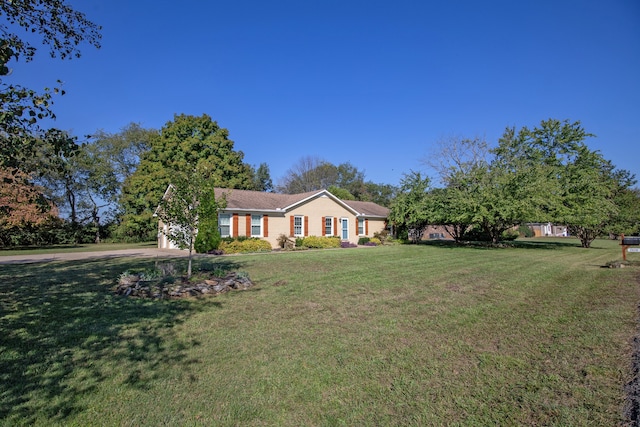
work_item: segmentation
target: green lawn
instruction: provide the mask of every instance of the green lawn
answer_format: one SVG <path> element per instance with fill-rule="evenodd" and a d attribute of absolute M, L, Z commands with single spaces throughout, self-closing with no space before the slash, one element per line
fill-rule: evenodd
<path fill-rule="evenodd" d="M 257 285 L 254 289 L 194 301 L 144 301 L 114 296 L 109 292 L 122 270 L 153 267 L 153 260 L 127 259 L 0 266 L 0 423 L 7 425 L 240 425 L 244 426 L 359 425 L 577 425 L 611 426 L 623 423 L 624 385 L 631 377 L 631 341 L 637 330 L 637 310 L 639 301 L 638 268 L 608 269 L 601 266 L 622 256 L 616 242 L 596 241 L 592 250 L 580 249 L 575 240 L 531 240 L 509 249 L 416 245 L 283 253 L 199 259 L 195 261 L 248 272 Z"/>

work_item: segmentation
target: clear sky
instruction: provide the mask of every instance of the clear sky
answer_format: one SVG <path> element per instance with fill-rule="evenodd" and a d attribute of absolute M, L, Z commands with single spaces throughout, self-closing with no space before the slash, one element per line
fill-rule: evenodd
<path fill-rule="evenodd" d="M 62 79 L 67 95 L 55 99 L 56 126 L 80 137 L 100 129 L 113 133 L 131 122 L 159 129 L 177 113 L 199 115 L 206 113 L 228 130 L 237 150 L 243 150 L 247 164 L 267 163 L 275 182 L 303 156 L 316 156 L 335 164 L 351 162 L 373 182 L 398 185 L 403 173 L 426 169 L 422 162 L 438 140 L 452 136 L 483 137 L 494 146 L 506 127 L 534 126 L 547 118 L 578 120 L 596 137 L 586 142 L 618 166 L 640 176 L 640 0 L 507 0 L 503 1 L 251 0 L 215 1 L 116 0 L 83 2 L 76 0 L 71 3 L 103 28 L 102 49 L 84 46 L 82 58 L 69 61 L 50 60 L 43 48 L 33 63 L 15 65 L 11 81 L 40 89 Z"/>

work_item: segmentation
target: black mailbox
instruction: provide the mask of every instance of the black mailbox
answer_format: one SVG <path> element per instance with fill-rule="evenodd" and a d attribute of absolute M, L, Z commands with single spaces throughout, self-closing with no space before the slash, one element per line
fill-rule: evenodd
<path fill-rule="evenodd" d="M 622 240 L 622 245 L 640 245 L 640 237 L 624 237 Z"/>

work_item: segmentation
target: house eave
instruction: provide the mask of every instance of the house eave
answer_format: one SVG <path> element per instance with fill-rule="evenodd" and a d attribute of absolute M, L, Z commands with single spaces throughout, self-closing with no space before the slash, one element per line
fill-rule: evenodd
<path fill-rule="evenodd" d="M 245 212 L 249 213 L 250 212 L 271 213 L 280 213 L 284 214 L 285 212 L 284 210 L 280 209 L 260 209 L 240 208 L 226 207 L 222 209 L 219 210 L 222 212 Z"/>

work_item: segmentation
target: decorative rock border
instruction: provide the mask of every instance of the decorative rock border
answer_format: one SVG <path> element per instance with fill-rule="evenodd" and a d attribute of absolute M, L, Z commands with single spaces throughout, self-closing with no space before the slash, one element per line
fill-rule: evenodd
<path fill-rule="evenodd" d="M 235 290 L 247 290 L 255 285 L 247 276 L 232 272 L 221 278 L 212 277 L 195 283 L 186 282 L 176 283 L 171 283 L 165 278 L 150 280 L 144 280 L 141 275 L 134 274 L 121 277 L 115 289 L 115 293 L 119 295 L 130 297 L 161 299 L 192 297 L 199 297 L 207 295 L 215 295 Z"/>

